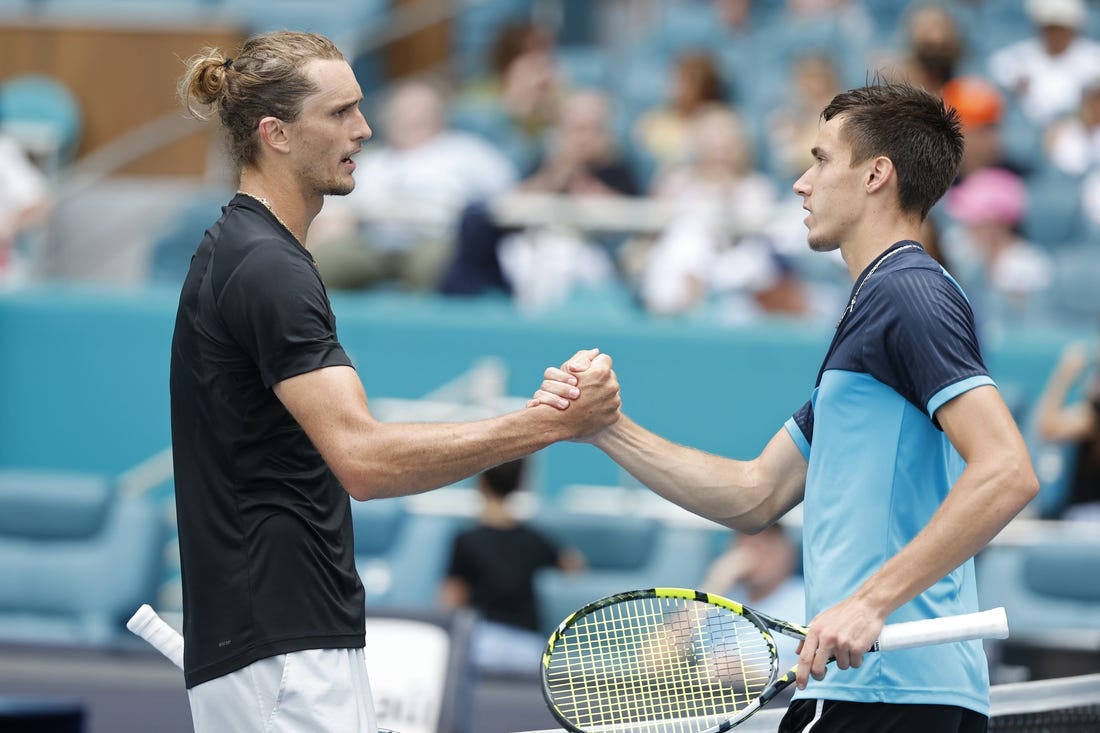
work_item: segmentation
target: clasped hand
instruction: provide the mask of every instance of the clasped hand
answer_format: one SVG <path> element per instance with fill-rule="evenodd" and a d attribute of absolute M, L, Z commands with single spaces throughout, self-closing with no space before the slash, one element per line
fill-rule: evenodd
<path fill-rule="evenodd" d="M 578 429 L 573 439 L 585 439 L 616 422 L 620 416 L 621 402 L 618 380 L 612 368 L 612 360 L 609 355 L 601 353 L 598 348 L 579 351 L 559 367 L 550 367 L 545 370 L 543 382 L 527 404 L 528 408 L 546 405 L 562 411 L 579 411 L 575 418 L 578 422 Z"/>

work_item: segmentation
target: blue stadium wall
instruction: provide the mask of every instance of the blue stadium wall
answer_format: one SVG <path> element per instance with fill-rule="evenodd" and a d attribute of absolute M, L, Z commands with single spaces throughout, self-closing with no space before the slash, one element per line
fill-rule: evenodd
<path fill-rule="evenodd" d="M 808 398 L 832 329 L 780 321 L 730 328 L 699 321 L 654 321 L 623 305 L 579 302 L 541 314 L 523 314 L 503 300 L 441 300 L 382 293 L 332 296 L 341 339 L 357 366 L 369 397 L 416 398 L 460 374 L 483 356 L 497 356 L 509 366 L 509 393 L 524 396 L 536 389 L 545 366 L 560 363 L 577 349 L 597 346 L 613 355 L 628 414 L 671 439 L 740 458 L 755 455 L 786 418 Z M 0 466 L 118 473 L 166 447 L 170 441 L 167 382 L 170 344 L 177 294 L 170 290 L 101 290 L 63 286 L 44 286 L 0 295 Z M 1094 332 L 1017 331 L 986 349 L 990 369 L 1018 413 L 1025 415 L 1067 339 L 1094 338 Z M 616 484 L 623 477 L 614 465 L 591 446 L 570 444 L 549 448 L 542 463 L 542 489 L 551 493 L 568 483 Z"/>

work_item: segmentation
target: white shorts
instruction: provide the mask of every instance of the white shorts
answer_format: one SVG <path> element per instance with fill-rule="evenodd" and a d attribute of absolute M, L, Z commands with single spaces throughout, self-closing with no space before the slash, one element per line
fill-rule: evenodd
<path fill-rule="evenodd" d="M 265 658 L 239 670 L 191 688 L 188 692 L 195 733 L 378 733 L 363 648 L 350 649 L 311 649 Z"/>

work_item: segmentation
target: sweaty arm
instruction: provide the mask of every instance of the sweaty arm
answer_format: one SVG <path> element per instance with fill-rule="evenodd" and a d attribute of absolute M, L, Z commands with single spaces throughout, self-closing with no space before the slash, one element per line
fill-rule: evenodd
<path fill-rule="evenodd" d="M 786 430 L 782 429 L 772 438 L 758 458 L 746 461 L 736 460 L 676 444 L 655 434 L 624 416 L 618 422 L 594 435 L 591 441 L 648 488 L 668 500 L 701 516 L 739 531 L 756 532 L 771 524 L 802 500 L 808 463 Z"/>
<path fill-rule="evenodd" d="M 343 366 L 325 367 L 284 380 L 274 386 L 275 393 L 302 427 L 350 495 L 358 500 L 414 494 L 449 484 L 495 465 L 527 455 L 557 441 L 582 437 L 616 421 L 619 407 L 618 386 L 608 357 L 601 355 L 592 360 L 592 369 L 580 378 L 580 395 L 573 406 L 578 410 L 560 411 L 545 405 L 482 420 L 462 423 L 390 423 L 377 420 L 370 413 L 365 391 L 354 369 Z"/>
<path fill-rule="evenodd" d="M 1038 493 L 1038 484 L 1024 440 L 997 389 L 989 384 L 962 393 L 941 406 L 936 413 L 940 425 L 967 465 L 928 524 L 914 539 L 870 577 L 851 597 L 815 616 L 801 652 L 796 682 L 803 689 L 810 674 L 821 680 L 829 654 L 835 656 L 840 669 L 861 665 L 863 654 L 876 640 L 888 615 L 976 554 Z"/>

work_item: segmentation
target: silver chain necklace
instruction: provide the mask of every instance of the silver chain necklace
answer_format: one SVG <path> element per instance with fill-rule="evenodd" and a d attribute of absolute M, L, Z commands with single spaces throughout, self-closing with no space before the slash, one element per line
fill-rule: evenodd
<path fill-rule="evenodd" d="M 881 264 L 890 257 L 907 249 L 920 248 L 919 244 L 907 244 L 891 251 L 882 256 L 872 267 L 866 276 L 860 283 L 853 294 L 846 308 L 837 323 L 835 328 L 839 329 L 845 318 L 853 312 L 859 295 L 863 288 L 875 273 Z"/>

